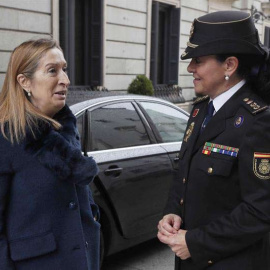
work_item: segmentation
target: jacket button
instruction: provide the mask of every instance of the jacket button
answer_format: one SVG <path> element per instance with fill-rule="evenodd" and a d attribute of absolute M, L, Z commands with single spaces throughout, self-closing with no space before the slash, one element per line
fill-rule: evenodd
<path fill-rule="evenodd" d="M 212 265 L 213 263 L 212 259 L 211 261 L 210 259 L 208 262 L 208 265 Z"/>
<path fill-rule="evenodd" d="M 213 168 L 209 167 L 207 171 L 208 171 L 208 174 L 212 174 L 213 172 Z"/>
<path fill-rule="evenodd" d="M 183 184 L 187 183 L 186 182 L 186 178 L 183 178 Z"/>
<path fill-rule="evenodd" d="M 88 249 L 88 245 L 89 245 L 87 241 L 86 240 L 85 245 L 86 249 Z"/>
<path fill-rule="evenodd" d="M 77 208 L 77 204 L 75 202 L 71 201 L 69 204 L 69 209 L 75 210 Z"/>
<path fill-rule="evenodd" d="M 180 205 L 183 205 L 184 203 L 183 197 L 180 201 Z"/>

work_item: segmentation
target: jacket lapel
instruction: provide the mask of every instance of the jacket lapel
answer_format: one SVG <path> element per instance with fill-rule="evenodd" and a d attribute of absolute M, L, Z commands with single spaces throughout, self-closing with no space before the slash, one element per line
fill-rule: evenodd
<path fill-rule="evenodd" d="M 184 139 L 181 149 L 181 151 L 183 154 L 187 151 L 186 157 L 188 161 L 190 159 L 192 155 L 192 151 L 200 134 L 201 125 L 204 120 L 207 108 L 207 105 L 209 100 L 208 99 L 203 102 L 195 105 L 191 113 Z M 192 133 L 189 138 L 186 140 L 184 140 L 188 137 L 186 137 L 189 132 L 189 130 L 194 123 L 194 128 L 192 129 Z M 198 113 L 194 118 L 193 114 L 198 109 Z"/>
<path fill-rule="evenodd" d="M 241 103 L 242 103 L 243 99 L 250 96 L 251 94 L 250 90 L 244 85 L 244 86 L 235 93 L 221 108 L 212 118 L 202 133 L 198 138 L 193 148 L 193 153 L 197 151 L 205 142 L 213 140 L 215 138 L 225 130 L 226 126 L 226 119 L 230 118 L 234 116 L 238 110 Z"/>

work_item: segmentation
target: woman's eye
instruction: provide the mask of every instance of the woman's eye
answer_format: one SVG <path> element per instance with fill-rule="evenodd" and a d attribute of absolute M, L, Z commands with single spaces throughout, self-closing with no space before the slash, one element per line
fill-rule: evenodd
<path fill-rule="evenodd" d="M 199 64 L 200 62 L 201 61 L 197 58 L 194 59 L 196 64 Z"/>
<path fill-rule="evenodd" d="M 64 67 L 63 70 L 66 74 L 68 69 L 67 68 L 67 67 Z"/>
<path fill-rule="evenodd" d="M 55 73 L 56 72 L 55 68 L 51 68 L 50 70 L 49 68 L 49 73 Z"/>

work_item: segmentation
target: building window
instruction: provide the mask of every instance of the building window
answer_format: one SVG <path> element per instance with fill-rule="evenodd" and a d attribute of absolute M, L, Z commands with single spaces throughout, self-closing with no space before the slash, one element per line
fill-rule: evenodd
<path fill-rule="evenodd" d="M 151 55 L 150 78 L 154 86 L 162 84 L 166 84 L 170 85 L 174 84 L 178 84 L 178 79 L 179 59 L 180 17 L 180 9 L 170 5 L 164 4 L 153 0 L 152 9 L 152 19 L 151 42 Z"/>
<path fill-rule="evenodd" d="M 60 44 L 63 49 L 65 57 L 68 63 L 68 74 L 71 81 L 71 85 L 76 86 L 102 86 L 103 68 L 103 35 L 102 31 L 103 15 L 103 0 L 60 0 Z"/>

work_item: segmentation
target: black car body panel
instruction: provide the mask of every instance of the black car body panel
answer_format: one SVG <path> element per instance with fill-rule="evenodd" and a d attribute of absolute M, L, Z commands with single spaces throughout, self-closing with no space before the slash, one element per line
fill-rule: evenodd
<path fill-rule="evenodd" d="M 121 96 L 112 96 L 92 99 L 71 106 L 72 111 L 76 115 L 84 154 L 89 156 L 93 156 L 99 166 L 100 172 L 92 184 L 91 188 L 96 202 L 99 206 L 101 211 L 101 223 L 104 236 L 107 255 L 121 250 L 155 237 L 157 230 L 157 223 L 161 216 L 167 197 L 170 184 L 178 164 L 178 153 L 181 146 L 181 140 L 185 130 L 188 117 L 187 113 L 171 103 L 157 98 L 133 95 L 125 95 Z"/>

